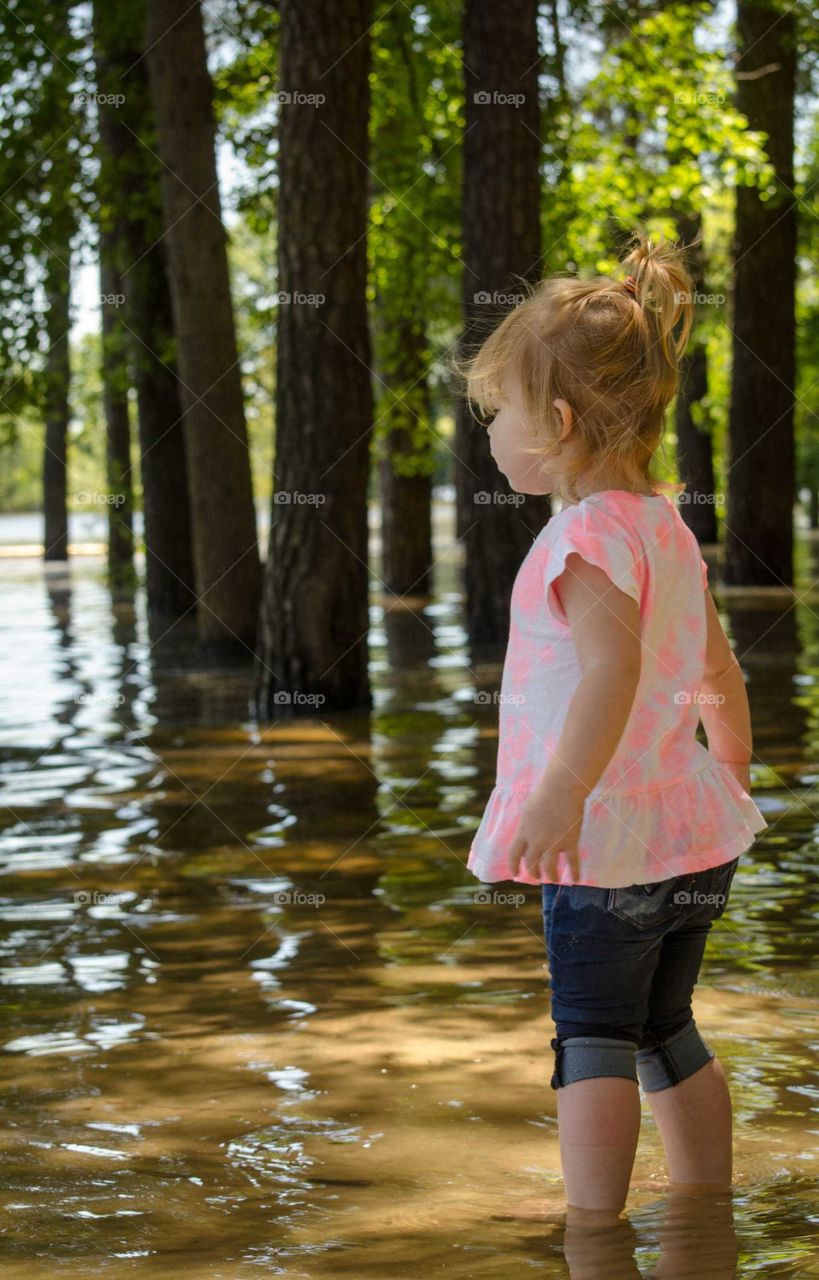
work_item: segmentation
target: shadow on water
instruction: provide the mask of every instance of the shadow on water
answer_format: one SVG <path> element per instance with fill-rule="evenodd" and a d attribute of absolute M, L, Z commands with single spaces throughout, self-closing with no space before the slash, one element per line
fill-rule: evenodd
<path fill-rule="evenodd" d="M 477 1280 L 532 1273 L 553 1276 L 819 1276 L 816 1246 L 817 1017 L 816 819 L 819 599 L 804 589 L 815 576 L 815 546 L 803 545 L 797 607 L 785 591 L 718 597 L 749 678 L 756 728 L 755 797 L 771 825 L 740 866 L 728 912 L 714 929 L 696 1005 L 697 1018 L 729 1071 L 737 1122 L 735 1191 L 731 1198 L 669 1197 L 659 1136 L 646 1110 L 627 1220 L 601 1235 L 564 1228 L 549 1044 L 551 1033 L 538 894 L 519 885 L 484 894 L 465 868 L 466 853 L 493 780 L 500 661 L 471 662 L 462 627 L 455 553 L 441 555 L 435 600 L 391 602 L 373 591 L 373 713 L 256 726 L 249 713 L 249 671 L 190 664 L 195 640 L 186 624 L 150 635 L 141 598 L 111 602 L 98 561 L 78 560 L 66 572 L 21 559 L 0 561 L 6 606 L 0 640 L 1 894 L 4 1276 L 69 1275 L 388 1277 L 438 1273 Z"/>

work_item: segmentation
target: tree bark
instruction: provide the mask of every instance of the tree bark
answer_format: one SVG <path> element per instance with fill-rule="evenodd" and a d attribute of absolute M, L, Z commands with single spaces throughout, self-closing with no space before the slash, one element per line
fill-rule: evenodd
<path fill-rule="evenodd" d="M 48 301 L 46 332 L 48 346 L 44 374 L 44 400 L 45 442 L 43 467 L 44 559 L 48 561 L 66 561 L 68 556 L 67 475 L 67 440 L 69 417 L 70 358 L 68 334 L 70 323 L 70 245 L 65 244 L 59 255 L 52 249 L 46 269 L 46 289 Z"/>
<path fill-rule="evenodd" d="M 706 399 L 708 391 L 708 367 L 706 350 L 695 329 L 689 349 L 681 362 L 680 383 L 675 406 L 678 472 L 680 481 L 686 484 L 686 500 L 680 503 L 680 514 L 700 543 L 716 543 L 718 536 L 714 487 L 713 444 L 710 432 L 698 426 L 695 420 L 695 407 Z M 702 234 L 702 217 L 698 213 L 677 218 L 677 232 L 680 244 L 691 246 Z M 700 243 L 688 251 L 695 293 L 702 294 L 706 292 L 704 251 Z"/>
<path fill-rule="evenodd" d="M 154 119 L 149 97 L 145 49 L 145 0 L 96 0 L 93 13 L 95 57 L 99 95 L 100 171 L 101 198 L 117 228 L 114 260 L 124 304 L 116 310 L 128 347 L 129 377 L 136 389 L 145 555 L 145 584 L 149 619 L 161 626 L 194 610 L 196 603 L 182 408 L 176 371 L 170 293 L 164 254 L 162 215 Z M 124 100 L 113 105 L 104 99 L 117 94 Z"/>
<path fill-rule="evenodd" d="M 734 300 L 733 365 L 729 431 L 730 450 L 725 552 L 725 581 L 748 586 L 793 583 L 793 511 L 795 496 L 794 405 L 795 355 L 796 204 L 793 194 L 793 113 L 796 64 L 795 15 L 766 0 L 738 0 L 739 59 L 737 65 L 737 107 L 746 115 L 751 129 L 763 131 L 768 136 L 767 150 L 776 175 L 776 193 L 763 203 L 756 188 L 737 187 L 734 251 Z"/>
<path fill-rule="evenodd" d="M 161 185 L 186 442 L 200 633 L 209 646 L 227 650 L 252 647 L 255 639 L 261 578 L 245 417 L 215 159 L 215 127 L 200 4 L 184 0 L 148 0 L 147 59 L 162 167 Z"/>
<path fill-rule="evenodd" d="M 379 461 L 382 543 L 382 581 L 385 588 L 398 595 L 423 595 L 431 591 L 432 541 L 432 476 L 428 468 L 433 452 L 433 437 L 429 429 L 431 410 L 428 377 L 428 349 L 422 317 L 407 315 L 387 318 L 393 329 L 389 339 L 390 367 L 381 370 L 388 407 L 382 410 L 385 454 Z M 420 432 L 426 433 L 419 443 Z"/>
<path fill-rule="evenodd" d="M 466 0 L 463 32 L 466 102 L 466 123 L 463 159 L 463 294 L 464 328 L 460 349 L 469 352 L 477 346 L 502 313 L 512 308 L 507 299 L 521 292 L 516 276 L 534 281 L 540 277 L 540 158 L 538 82 L 539 53 L 536 0 L 511 0 L 502 6 L 491 0 Z M 516 570 L 551 511 L 546 497 L 527 498 L 519 504 L 509 502 L 510 489 L 491 458 L 486 430 L 475 421 L 463 400 L 458 405 L 456 425 L 456 485 L 459 535 L 465 547 L 466 624 L 473 644 L 503 642 L 508 634 L 509 601 Z M 496 95 L 522 95 L 516 106 Z"/>
<path fill-rule="evenodd" d="M 130 432 L 126 338 L 119 311 L 123 285 L 116 266 L 117 248 L 116 239 L 121 233 L 121 228 L 100 228 L 100 265 L 103 410 L 106 428 L 106 460 L 108 535 L 108 574 L 113 587 L 129 585 L 133 580 L 133 488 L 131 479 Z"/>
<path fill-rule="evenodd" d="M 368 672 L 368 542 L 367 497 L 370 437 L 373 414 L 367 310 L 368 130 L 371 0 L 281 0 L 280 81 L 284 92 L 324 98 L 313 104 L 295 100 L 281 105 L 279 131 L 278 287 L 280 291 L 277 351 L 275 488 L 266 571 L 258 665 L 257 698 L 260 715 L 315 714 L 315 709 L 370 708 Z"/>

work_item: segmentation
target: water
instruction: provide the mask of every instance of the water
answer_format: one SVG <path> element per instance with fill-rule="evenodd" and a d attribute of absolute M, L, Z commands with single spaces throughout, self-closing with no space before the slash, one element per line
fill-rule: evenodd
<path fill-rule="evenodd" d="M 249 674 L 189 667 L 192 640 L 184 625 L 150 637 L 141 600 L 112 603 L 94 556 L 46 571 L 34 558 L 0 559 L 4 605 L 0 647 L 1 840 L 0 941 L 4 1280 L 43 1275 L 181 1277 L 418 1277 L 431 1273 L 472 1280 L 518 1276 L 817 1276 L 817 1021 L 816 810 L 819 635 L 814 546 L 802 543 L 796 608 L 787 592 L 731 593 L 721 599 L 749 677 L 756 733 L 755 797 L 771 826 L 740 866 L 728 911 L 713 933 L 694 1012 L 728 1070 L 736 1113 L 736 1190 L 731 1203 L 668 1202 L 659 1137 L 646 1110 L 627 1223 L 601 1240 L 578 1237 L 544 1218 L 562 1205 L 538 891 L 520 886 L 521 901 L 481 902 L 464 860 L 493 779 L 496 709 L 473 695 L 499 686 L 499 662 L 471 664 L 462 627 L 455 556 L 441 542 L 436 599 L 388 606 L 374 578 L 371 632 L 374 712 L 257 727 L 249 714 Z"/>

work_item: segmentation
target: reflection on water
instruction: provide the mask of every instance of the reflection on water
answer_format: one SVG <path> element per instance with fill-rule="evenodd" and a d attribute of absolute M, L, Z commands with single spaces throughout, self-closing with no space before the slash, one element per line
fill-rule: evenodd
<path fill-rule="evenodd" d="M 481 895 L 464 862 L 493 778 L 499 655 L 471 662 L 462 629 L 455 555 L 442 554 L 435 600 L 388 606 L 374 584 L 372 623 L 373 712 L 258 728 L 250 719 L 248 670 L 217 671 L 191 662 L 194 640 L 186 625 L 149 634 L 141 599 L 111 603 L 98 560 L 45 570 L 33 559 L 0 560 L 5 606 L 0 643 L 0 817 L 0 966 L 4 1011 L 0 1057 L 5 1097 L 3 1141 L 4 1277 L 60 1270 L 69 1275 L 391 1277 L 426 1273 L 494 1280 L 524 1271 L 546 1276 L 819 1276 L 816 1242 L 817 1020 L 816 816 L 819 632 L 813 555 L 803 545 L 798 605 L 783 591 L 720 599 L 749 679 L 756 727 L 755 797 L 771 826 L 740 866 L 728 914 L 715 927 L 695 1011 L 729 1071 L 737 1119 L 736 1195 L 704 1201 L 666 1195 L 660 1139 L 646 1108 L 629 1214 L 614 1232 L 591 1233 L 563 1225 L 539 895 L 518 885 Z"/>

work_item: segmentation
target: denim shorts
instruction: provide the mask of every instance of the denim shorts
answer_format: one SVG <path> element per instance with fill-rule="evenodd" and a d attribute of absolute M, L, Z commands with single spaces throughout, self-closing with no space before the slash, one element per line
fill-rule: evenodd
<path fill-rule="evenodd" d="M 675 1085 L 714 1056 L 694 1026 L 691 1002 L 711 925 L 724 913 L 739 857 L 715 867 L 648 884 L 616 888 L 547 884 L 542 885 L 544 931 L 549 965 L 552 1016 L 557 1034 L 552 1042 L 557 1058 L 552 1088 L 592 1075 L 622 1075 L 638 1080 L 649 1090 Z"/>

